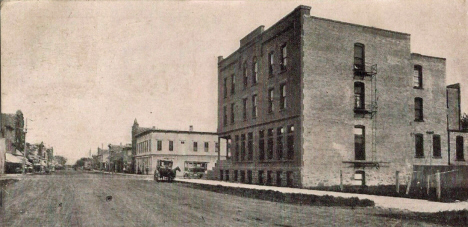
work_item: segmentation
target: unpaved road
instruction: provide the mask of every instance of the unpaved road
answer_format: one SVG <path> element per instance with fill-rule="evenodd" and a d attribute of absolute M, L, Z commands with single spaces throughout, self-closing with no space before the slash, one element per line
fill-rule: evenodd
<path fill-rule="evenodd" d="M 381 216 L 391 211 L 374 208 L 358 208 L 302 206 L 270 202 L 188 188 L 178 183 L 157 183 L 152 181 L 138 180 L 133 177 L 71 171 L 73 172 L 61 172 L 50 175 L 28 175 L 22 180 L 8 186 L 4 189 L 4 198 L 0 213 L 0 226 L 435 226 L 434 224 L 399 218 L 396 214 L 391 218 Z"/>

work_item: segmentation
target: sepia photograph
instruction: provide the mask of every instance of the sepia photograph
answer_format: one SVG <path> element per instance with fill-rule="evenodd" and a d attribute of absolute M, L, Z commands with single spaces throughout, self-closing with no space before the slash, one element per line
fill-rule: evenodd
<path fill-rule="evenodd" d="M 56 1 L 2 0 L 0 4 L 0 226 L 276 226 L 291 227 L 314 226 L 468 226 L 468 2 L 464 0 L 357 0 L 272 0 L 233 0 L 163 1 L 123 0 L 95 1 L 75 0 Z"/>

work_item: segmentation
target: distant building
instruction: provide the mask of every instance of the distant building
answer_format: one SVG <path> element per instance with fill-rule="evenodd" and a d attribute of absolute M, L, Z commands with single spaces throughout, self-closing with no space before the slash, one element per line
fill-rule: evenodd
<path fill-rule="evenodd" d="M 98 151 L 97 158 L 99 161 L 99 169 L 101 170 L 108 171 L 109 169 L 109 150 L 102 149 L 98 147 L 97 149 Z"/>
<path fill-rule="evenodd" d="M 24 138 L 25 134 L 23 130 L 24 125 L 24 121 L 23 114 L 20 109 L 14 114 L 10 114 L 2 113 L 0 121 L 1 123 L 1 129 L 0 138 L 5 138 L 6 142 L 6 152 L 17 156 L 17 151 L 23 152 L 24 148 Z"/>
<path fill-rule="evenodd" d="M 231 143 L 226 153 L 227 161 L 220 161 L 215 172 L 217 179 L 245 183 L 297 187 L 306 187 L 342 185 L 394 185 L 396 176 L 406 180 L 412 175 L 414 166 L 468 165 L 464 153 L 467 147 L 466 134 L 460 130 L 460 85 L 445 85 L 447 59 L 411 53 L 409 34 L 310 16 L 310 7 L 300 6 L 265 31 L 262 25 L 241 39 L 239 49 L 225 58 L 218 57 L 218 131 L 220 138 Z"/>
<path fill-rule="evenodd" d="M 117 172 L 126 172 L 131 173 L 132 169 L 131 167 L 132 155 L 131 148 L 132 148 L 131 144 L 121 145 L 123 144 L 117 145 L 108 144 L 109 149 L 110 169 L 110 171 Z"/>
<path fill-rule="evenodd" d="M 218 145 L 218 138 L 216 133 L 212 132 L 201 132 L 193 131 L 192 126 L 189 131 L 166 130 L 145 128 L 143 129 L 134 126 L 132 131 L 139 132 L 134 134 L 133 146 L 135 149 L 135 171 L 145 173 L 148 167 L 148 174 L 153 174 L 158 160 L 172 160 L 174 168 L 178 166 L 185 172 L 184 166 L 188 163 L 197 163 L 204 166 L 208 171 L 213 168 L 219 153 L 217 149 Z M 184 173 L 177 173 L 179 177 Z"/>

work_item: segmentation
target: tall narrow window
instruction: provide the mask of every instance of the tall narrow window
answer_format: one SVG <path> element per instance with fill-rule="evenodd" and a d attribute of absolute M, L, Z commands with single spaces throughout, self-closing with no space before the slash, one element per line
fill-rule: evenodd
<path fill-rule="evenodd" d="M 365 52 L 364 45 L 360 43 L 355 43 L 354 46 L 354 70 L 360 72 L 365 71 Z"/>
<path fill-rule="evenodd" d="M 418 97 L 414 99 L 415 111 L 415 121 L 423 121 L 423 99 Z"/>
<path fill-rule="evenodd" d="M 268 59 L 269 71 L 269 77 L 273 77 L 273 73 L 274 57 L 274 52 L 270 52 L 268 55 Z"/>
<path fill-rule="evenodd" d="M 193 151 L 198 151 L 198 143 L 197 142 L 193 142 Z"/>
<path fill-rule="evenodd" d="M 286 109 L 286 84 L 282 84 L 280 87 L 280 109 Z"/>
<path fill-rule="evenodd" d="M 245 141 L 246 139 L 245 134 L 241 134 L 241 146 L 240 161 L 244 161 L 245 157 L 245 149 L 246 141 Z"/>
<path fill-rule="evenodd" d="M 265 159 L 265 154 L 264 137 L 264 130 L 260 130 L 259 133 L 259 160 L 261 160 L 261 161 Z"/>
<path fill-rule="evenodd" d="M 364 83 L 360 82 L 355 82 L 354 85 L 354 91 L 355 105 L 355 109 L 364 109 L 365 107 L 365 90 Z"/>
<path fill-rule="evenodd" d="M 464 140 L 462 136 L 457 136 L 456 139 L 456 160 L 459 161 L 464 161 Z"/>
<path fill-rule="evenodd" d="M 287 134 L 288 132 L 287 141 L 287 159 L 289 160 L 293 160 L 294 158 L 295 149 L 294 142 L 295 138 L 294 134 L 295 128 L 294 130 L 294 125 L 289 125 L 287 128 Z"/>
<path fill-rule="evenodd" d="M 247 160 L 251 161 L 253 158 L 253 133 L 251 132 L 249 133 L 248 134 L 248 149 Z"/>
<path fill-rule="evenodd" d="M 424 157 L 424 141 L 423 134 L 415 134 L 415 154 L 417 158 L 421 158 Z"/>
<path fill-rule="evenodd" d="M 244 90 L 247 87 L 248 83 L 247 68 L 247 64 L 248 63 L 244 62 L 243 67 L 243 78 Z"/>
<path fill-rule="evenodd" d="M 441 157 L 441 139 L 440 135 L 433 135 L 433 157 Z"/>
<path fill-rule="evenodd" d="M 272 88 L 268 90 L 268 105 L 269 103 L 268 109 L 268 113 L 272 113 L 274 109 L 274 89 Z"/>
<path fill-rule="evenodd" d="M 268 129 L 268 133 L 267 134 L 268 138 L 267 145 L 267 157 L 269 160 L 273 159 L 273 129 Z"/>
<path fill-rule="evenodd" d="M 224 98 L 227 98 L 227 78 L 224 78 L 223 85 L 223 90 Z"/>
<path fill-rule="evenodd" d="M 239 136 L 237 135 L 235 135 L 235 150 L 234 159 L 235 161 L 239 161 L 239 152 L 240 154 L 239 145 Z"/>
<path fill-rule="evenodd" d="M 173 151 L 173 141 L 169 141 L 169 151 Z"/>
<path fill-rule="evenodd" d="M 209 143 L 207 142 L 204 143 L 204 149 L 205 147 L 204 151 L 207 152 L 209 151 Z"/>
<path fill-rule="evenodd" d="M 226 126 L 227 126 L 227 108 L 225 105 L 223 108 L 223 125 Z"/>
<path fill-rule="evenodd" d="M 235 105 L 233 102 L 231 105 L 231 123 L 232 125 L 235 121 Z"/>
<path fill-rule="evenodd" d="M 278 129 L 277 127 L 277 148 L 276 146 L 277 154 L 277 158 L 278 160 L 282 160 L 283 158 L 283 139 L 284 129 L 283 127 L 279 127 Z"/>
<path fill-rule="evenodd" d="M 355 142 L 355 160 L 365 160 L 365 127 L 363 126 L 355 126 L 354 130 Z"/>
<path fill-rule="evenodd" d="M 235 94 L 235 76 L 233 73 L 231 76 L 231 94 Z"/>
<path fill-rule="evenodd" d="M 252 118 L 256 118 L 257 116 L 257 95 L 253 95 L 252 98 Z"/>
<path fill-rule="evenodd" d="M 414 88 L 422 88 L 423 83 L 422 76 L 423 78 L 422 70 L 422 66 L 420 65 L 416 65 L 414 66 L 413 75 L 413 84 Z"/>
<path fill-rule="evenodd" d="M 243 99 L 243 111 L 242 109 L 243 113 L 243 119 L 244 121 L 247 120 L 247 99 Z"/>
<path fill-rule="evenodd" d="M 281 47 L 281 60 L 280 67 L 281 65 L 281 70 L 286 70 L 287 65 L 288 61 L 287 63 L 288 58 L 287 45 L 285 44 L 284 43 Z"/>
<path fill-rule="evenodd" d="M 163 141 L 159 140 L 157 142 L 157 150 L 160 151 L 162 150 L 162 142 Z"/>
<path fill-rule="evenodd" d="M 256 84 L 258 81 L 258 65 L 257 58 L 255 57 L 253 58 L 252 71 L 252 85 Z"/>

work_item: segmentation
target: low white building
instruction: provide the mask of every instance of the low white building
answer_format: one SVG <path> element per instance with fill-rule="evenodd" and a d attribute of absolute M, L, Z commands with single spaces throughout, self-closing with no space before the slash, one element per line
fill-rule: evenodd
<path fill-rule="evenodd" d="M 189 163 L 200 163 L 207 167 L 207 170 L 211 170 L 218 158 L 218 135 L 214 132 L 201 132 L 193 131 L 192 129 L 188 131 L 149 129 L 143 130 L 135 135 L 136 139 L 135 144 L 136 149 L 135 160 L 135 169 L 137 173 L 141 172 L 146 174 L 146 170 L 148 167 L 148 174 L 152 174 L 156 168 L 157 160 L 173 160 L 173 168 L 178 167 L 183 171 L 176 173 L 178 177 L 182 176 L 187 169 L 183 168 Z M 220 146 L 224 149 L 225 145 Z"/>

